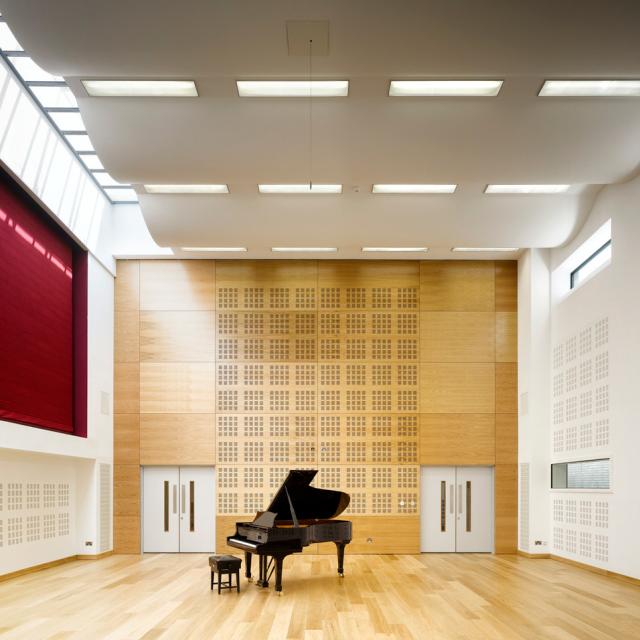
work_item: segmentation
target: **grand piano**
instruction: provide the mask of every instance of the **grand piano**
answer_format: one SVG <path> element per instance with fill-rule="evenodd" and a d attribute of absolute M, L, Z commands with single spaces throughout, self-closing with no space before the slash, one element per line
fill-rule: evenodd
<path fill-rule="evenodd" d="M 252 554 L 257 554 L 259 561 L 259 578 L 256 585 L 266 588 L 275 569 L 275 590 L 281 596 L 283 559 L 290 554 L 300 552 L 310 544 L 322 542 L 334 542 L 337 548 L 338 564 L 338 576 L 343 577 L 344 548 L 352 540 L 352 525 L 350 521 L 333 519 L 347 508 L 351 496 L 339 491 L 319 489 L 310 485 L 318 470 L 291 470 L 266 511 L 258 513 L 253 522 L 236 522 L 236 534 L 227 537 L 227 545 L 245 551 L 245 576 L 251 581 L 251 568 Z"/>

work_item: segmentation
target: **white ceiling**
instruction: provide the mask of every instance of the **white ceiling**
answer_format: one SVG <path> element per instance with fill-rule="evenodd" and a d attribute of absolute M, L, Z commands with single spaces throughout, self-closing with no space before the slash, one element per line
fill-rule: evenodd
<path fill-rule="evenodd" d="M 25 49 L 46 70 L 64 76 L 77 96 L 88 131 L 106 169 L 119 181 L 135 183 L 229 183 L 230 196 L 139 196 L 150 233 L 161 246 L 249 246 L 247 257 L 265 257 L 272 245 L 338 246 L 338 257 L 360 257 L 361 245 L 425 245 L 447 251 L 450 246 L 556 246 L 567 241 L 582 223 L 601 184 L 626 180 L 637 172 L 640 153 L 640 98 L 543 99 L 535 96 L 544 78 L 640 77 L 640 3 L 633 1 L 502 1 L 454 0 L 424 1 L 329 0 L 324 2 L 271 0 L 170 2 L 145 0 L 123 3 L 76 0 L 0 0 L 3 14 Z M 308 182 L 308 100 L 240 99 L 235 91 L 235 79 L 307 78 L 307 60 L 287 54 L 286 20 L 330 20 L 330 56 L 313 58 L 314 77 L 350 79 L 350 97 L 314 101 L 313 182 L 345 184 L 343 196 L 258 196 L 257 183 Z M 79 79 L 98 78 L 189 78 L 197 81 L 199 99 L 87 98 Z M 388 98 L 390 78 L 497 78 L 506 80 L 498 98 Z M 452 196 L 373 196 L 369 190 L 372 183 L 458 183 L 459 190 Z M 488 196 L 481 193 L 486 183 L 569 183 L 577 186 L 565 195 Z"/>

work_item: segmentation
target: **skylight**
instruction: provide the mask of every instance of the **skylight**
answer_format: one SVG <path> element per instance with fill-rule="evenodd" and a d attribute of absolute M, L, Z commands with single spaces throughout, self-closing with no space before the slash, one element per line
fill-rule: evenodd
<path fill-rule="evenodd" d="M 74 154 L 82 163 L 93 180 L 112 204 L 138 203 L 137 195 L 130 184 L 122 184 L 113 179 L 105 170 L 95 151 L 84 124 L 76 99 L 62 77 L 51 74 L 40 67 L 22 48 L 3 17 L 0 15 L 0 55 L 11 71 L 31 96 L 54 128 L 60 135 Z"/>

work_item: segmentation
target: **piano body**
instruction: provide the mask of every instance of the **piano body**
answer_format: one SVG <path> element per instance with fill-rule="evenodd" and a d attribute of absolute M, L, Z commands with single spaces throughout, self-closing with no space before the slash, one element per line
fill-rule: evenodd
<path fill-rule="evenodd" d="M 344 548 L 352 539 L 352 525 L 350 521 L 332 519 L 347 509 L 350 499 L 348 494 L 338 491 L 320 489 L 309 486 L 318 470 L 291 470 L 266 511 L 258 513 L 253 522 L 237 522 L 235 535 L 227 537 L 227 544 L 245 552 L 245 576 L 251 581 L 251 568 L 252 554 L 257 554 L 259 561 L 259 572 L 258 587 L 268 587 L 270 578 L 275 569 L 275 591 L 281 595 L 283 558 L 290 554 L 300 552 L 310 544 L 322 542 L 334 542 L 337 548 L 339 576 L 343 577 Z"/>

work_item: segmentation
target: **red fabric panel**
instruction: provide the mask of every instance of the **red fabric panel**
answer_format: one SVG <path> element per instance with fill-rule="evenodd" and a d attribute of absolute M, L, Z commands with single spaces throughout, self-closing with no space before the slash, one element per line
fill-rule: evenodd
<path fill-rule="evenodd" d="M 0 182 L 0 419 L 8 420 L 69 433 L 74 432 L 73 351 L 73 244 L 32 203 L 19 193 L 3 176 Z"/>
<path fill-rule="evenodd" d="M 87 400 L 88 328 L 88 252 L 75 248 L 73 258 L 73 361 L 74 383 L 74 400 L 73 413 L 74 435 L 82 437 L 87 437 Z"/>

